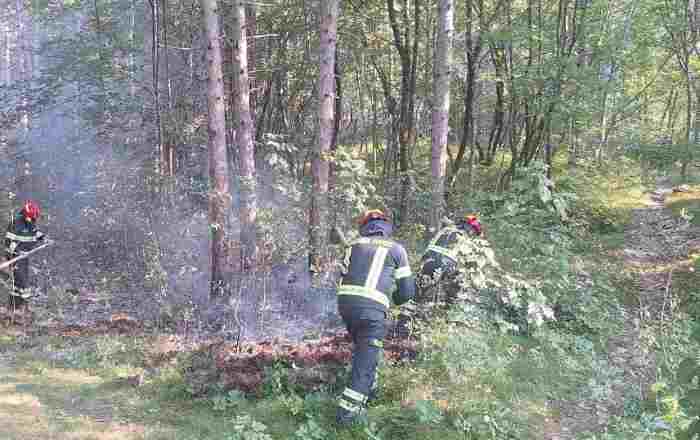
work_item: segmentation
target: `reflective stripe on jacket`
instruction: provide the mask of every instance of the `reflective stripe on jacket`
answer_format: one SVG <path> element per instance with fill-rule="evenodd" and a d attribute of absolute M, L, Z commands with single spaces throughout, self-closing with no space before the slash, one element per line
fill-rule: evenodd
<path fill-rule="evenodd" d="M 457 262 L 458 256 L 456 252 L 452 247 L 457 243 L 459 236 L 464 234 L 464 231 L 454 227 L 451 226 L 441 229 L 430 242 L 423 257 L 424 260 L 428 253 L 432 251 L 442 255 L 450 259 L 454 262 Z"/>
<path fill-rule="evenodd" d="M 17 211 L 10 222 L 5 235 L 5 245 L 9 253 L 24 252 L 31 250 L 41 235 L 34 224 L 29 222 L 26 222 L 21 212 L 22 211 Z"/>
<path fill-rule="evenodd" d="M 363 237 L 353 241 L 346 251 L 345 262 L 346 271 L 337 292 L 339 296 L 352 296 L 365 298 L 380 304 L 387 309 L 390 305 L 389 297 L 395 280 L 399 282 L 399 293 L 405 296 L 413 297 L 413 292 L 401 292 L 407 289 L 402 281 L 412 276 L 406 251 L 401 245 L 384 237 L 374 236 L 370 237 Z"/>

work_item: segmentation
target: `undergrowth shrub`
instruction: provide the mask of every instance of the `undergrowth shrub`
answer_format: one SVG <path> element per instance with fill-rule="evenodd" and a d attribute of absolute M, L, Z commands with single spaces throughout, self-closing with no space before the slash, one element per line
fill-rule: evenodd
<path fill-rule="evenodd" d="M 487 238 L 496 254 L 495 258 L 507 274 L 518 274 L 514 278 L 523 284 L 511 291 L 516 298 L 523 298 L 520 302 L 519 325 L 523 325 L 523 303 L 546 306 L 554 310 L 556 319 L 552 325 L 577 333 L 611 334 L 617 330 L 624 291 L 620 291 L 617 281 L 623 274 L 619 266 L 608 257 L 609 271 L 600 263 L 602 247 L 595 244 L 605 240 L 599 235 L 591 234 L 591 209 L 613 203 L 620 212 L 627 212 L 631 203 L 629 193 L 621 201 L 615 192 L 621 188 L 608 186 L 602 178 L 596 179 L 591 170 L 581 182 L 564 176 L 553 183 L 545 178 L 545 165 L 536 161 L 531 167 L 520 170 L 513 181 L 511 190 L 503 193 L 475 193 L 463 204 L 480 208 Z M 634 180 L 633 164 L 627 164 L 628 174 L 621 173 L 620 187 L 629 184 L 624 175 Z M 533 317 L 548 318 L 543 312 L 549 309 L 542 307 Z M 633 189 L 641 194 L 639 186 L 631 185 Z M 621 218 L 612 222 L 617 225 L 621 224 Z"/>
<path fill-rule="evenodd" d="M 232 420 L 233 428 L 233 433 L 226 435 L 225 440 L 273 440 L 273 437 L 267 433 L 267 426 L 251 417 L 250 415 L 245 414 L 238 416 Z"/>
<path fill-rule="evenodd" d="M 571 205 L 571 216 L 578 225 L 583 226 L 596 233 L 607 233 L 621 230 L 630 220 L 631 209 L 641 206 L 645 190 L 638 162 L 621 157 L 615 164 L 614 169 L 610 166 L 601 166 L 596 162 L 583 162 L 577 170 L 557 180 L 557 189 L 577 194 L 576 203 Z"/>

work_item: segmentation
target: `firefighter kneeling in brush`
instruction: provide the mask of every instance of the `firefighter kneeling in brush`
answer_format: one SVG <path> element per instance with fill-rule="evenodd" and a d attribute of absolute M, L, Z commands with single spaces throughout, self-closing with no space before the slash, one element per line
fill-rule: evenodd
<path fill-rule="evenodd" d="M 433 300 L 438 303 L 437 292 L 431 299 L 429 293 L 435 291 L 438 284 L 442 284 L 448 302 L 454 302 L 457 298 L 461 289 L 461 284 L 458 278 L 459 272 L 459 258 L 454 248 L 458 244 L 460 237 L 482 237 L 482 226 L 475 214 L 467 214 L 457 220 L 456 224 L 450 224 L 444 227 L 432 238 L 426 251 L 421 258 L 421 270 L 418 276 L 419 293 L 418 300 L 423 301 Z"/>
<path fill-rule="evenodd" d="M 36 223 L 40 215 L 40 208 L 36 202 L 27 199 L 18 211 L 14 213 L 9 223 L 5 238 L 6 256 L 9 260 L 33 249 L 37 243 L 44 239 L 44 234 L 36 229 Z M 11 266 L 12 284 L 9 299 L 10 310 L 22 309 L 26 308 L 26 301 L 30 297 L 29 280 L 29 261 L 27 257 L 18 261 Z"/>
<path fill-rule="evenodd" d="M 410 268 L 407 253 L 404 247 L 390 239 L 393 229 L 391 223 L 381 210 L 369 210 L 360 219 L 360 238 L 350 243 L 345 256 L 345 269 L 338 291 L 338 309 L 352 338 L 353 344 L 351 384 L 343 392 L 339 399 L 336 419 L 339 424 L 344 425 L 355 422 L 364 412 L 368 401 L 376 397 L 377 379 L 377 367 L 383 348 L 383 342 L 386 332 L 386 318 L 390 303 L 389 296 L 395 280 L 399 288 L 391 295 L 395 304 L 400 305 L 412 299 L 415 293 L 415 281 Z"/>

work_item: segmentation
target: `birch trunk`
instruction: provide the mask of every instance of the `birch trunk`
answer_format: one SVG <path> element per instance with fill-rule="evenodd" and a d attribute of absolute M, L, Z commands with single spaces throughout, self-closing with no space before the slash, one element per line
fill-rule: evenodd
<path fill-rule="evenodd" d="M 445 200 L 444 196 L 446 163 L 450 99 L 451 53 L 454 28 L 454 5 L 453 0 L 439 0 L 438 10 L 439 14 L 437 44 L 435 55 L 433 90 L 434 107 L 432 113 L 432 155 L 431 159 L 432 181 L 432 193 L 431 226 L 435 232 L 439 229 L 441 217 L 444 211 Z"/>

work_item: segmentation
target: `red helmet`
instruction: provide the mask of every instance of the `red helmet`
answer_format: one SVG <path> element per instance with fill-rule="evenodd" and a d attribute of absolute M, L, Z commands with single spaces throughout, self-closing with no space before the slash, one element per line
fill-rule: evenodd
<path fill-rule="evenodd" d="M 360 227 L 366 225 L 370 220 L 374 220 L 378 219 L 380 220 L 389 221 L 388 217 L 381 210 L 377 209 L 373 209 L 366 211 L 363 215 L 359 220 Z"/>
<path fill-rule="evenodd" d="M 482 233 L 482 227 L 477 215 L 469 214 L 464 216 L 460 223 L 464 224 L 466 226 L 468 225 L 473 233 L 479 237 Z"/>
<path fill-rule="evenodd" d="M 21 213 L 29 221 L 34 222 L 39 218 L 40 214 L 40 210 L 39 205 L 35 202 L 31 200 L 28 200 L 24 202 Z"/>

